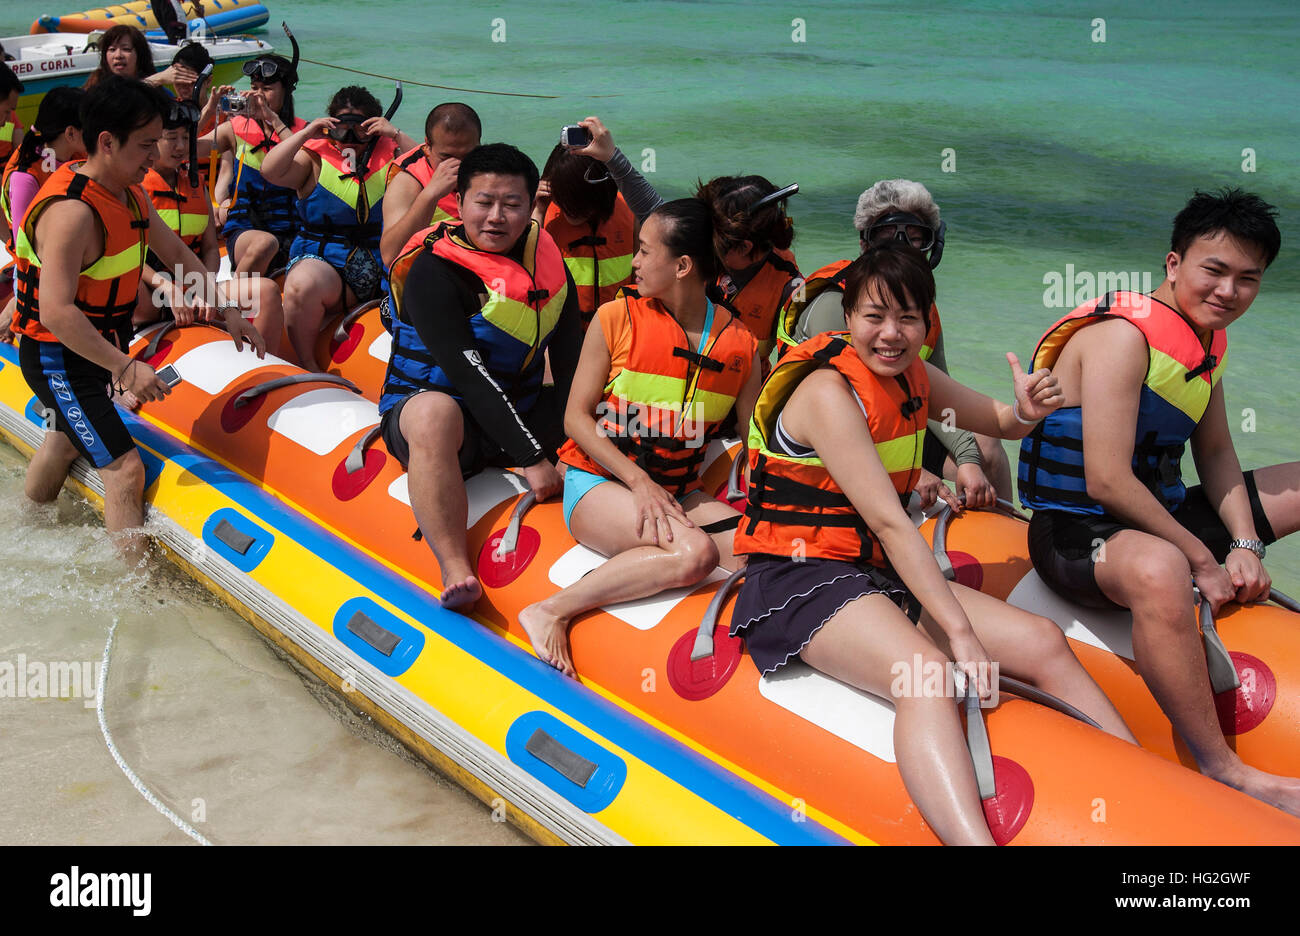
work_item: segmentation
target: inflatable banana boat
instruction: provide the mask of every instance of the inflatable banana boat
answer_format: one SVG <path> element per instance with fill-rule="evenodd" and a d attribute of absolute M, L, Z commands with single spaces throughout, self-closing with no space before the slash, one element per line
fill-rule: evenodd
<path fill-rule="evenodd" d="M 42 14 L 31 26 L 30 33 L 84 33 L 103 30 L 119 24 L 131 25 L 147 33 L 158 30 L 160 25 L 149 0 L 136 0 L 129 3 L 56 16 Z M 187 0 L 182 4 L 189 33 L 224 36 L 246 32 L 265 25 L 269 18 L 269 10 L 257 0 Z"/>
<path fill-rule="evenodd" d="M 374 308 L 321 333 L 330 373 L 309 373 L 270 356 L 261 361 L 214 328 L 154 326 L 138 335 L 130 351 L 153 365 L 173 364 L 184 380 L 167 399 L 126 417 L 147 465 L 147 493 L 161 542 L 171 557 L 393 735 L 541 841 L 577 843 L 936 843 L 904 788 L 894 759 L 892 706 L 796 663 L 763 678 L 727 628 L 732 601 L 721 569 L 696 587 L 600 609 L 579 619 L 570 630 L 577 682 L 538 662 L 516 620 L 519 609 L 597 567 L 604 559 L 569 538 L 558 503 L 534 504 L 517 474 L 490 470 L 468 480 L 470 544 L 485 591 L 471 618 L 442 609 L 436 601 L 440 577 L 429 548 L 416 539 L 405 474 L 376 437 L 378 388 L 390 344 Z M 1017 844 L 1300 843 L 1300 821 L 1048 707 L 1005 695 L 987 715 L 987 817 L 997 841 Z M 1029 574 L 1022 523 L 982 513 L 960 518 L 943 530 L 957 572 L 995 594 L 1012 594 Z M 0 345 L 0 433 L 26 453 L 40 443 L 42 413 L 21 375 L 14 348 Z M 725 497 L 731 457 L 715 442 L 706 461 L 705 484 Z M 96 476 L 79 463 L 73 476 L 93 501 L 98 495 Z M 916 514 L 924 535 L 933 535 L 935 520 Z"/>

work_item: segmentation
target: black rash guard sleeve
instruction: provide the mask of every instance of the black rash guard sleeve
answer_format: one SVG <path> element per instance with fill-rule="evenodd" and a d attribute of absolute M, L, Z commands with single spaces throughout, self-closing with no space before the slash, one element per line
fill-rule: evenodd
<path fill-rule="evenodd" d="M 479 301 L 470 286 L 451 264 L 427 252 L 412 262 L 403 291 L 403 316 L 413 327 L 437 363 L 462 396 L 463 404 L 485 433 L 496 442 L 517 467 L 530 467 L 545 458 L 545 452 L 505 391 L 482 366 L 473 362 L 479 356 L 469 320 L 479 310 Z"/>
<path fill-rule="evenodd" d="M 548 348 L 552 376 L 560 412 L 564 412 L 572 381 L 579 359 L 584 335 L 581 324 L 581 317 L 576 288 L 570 271 L 566 268 L 567 293 L 564 305 Z"/>

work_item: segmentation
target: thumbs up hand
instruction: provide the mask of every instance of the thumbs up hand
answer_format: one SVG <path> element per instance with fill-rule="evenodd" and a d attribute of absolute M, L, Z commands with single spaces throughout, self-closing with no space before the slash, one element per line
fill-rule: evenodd
<path fill-rule="evenodd" d="M 1014 391 L 1018 412 L 1022 421 L 1033 422 L 1041 420 L 1061 406 L 1064 401 L 1064 396 L 1057 379 L 1048 368 L 1043 368 L 1028 374 L 1024 372 L 1016 355 L 1008 351 L 1006 357 L 1012 370 Z"/>

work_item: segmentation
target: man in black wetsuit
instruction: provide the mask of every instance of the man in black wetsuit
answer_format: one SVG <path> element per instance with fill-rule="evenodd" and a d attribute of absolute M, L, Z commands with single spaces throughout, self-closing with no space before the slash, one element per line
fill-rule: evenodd
<path fill-rule="evenodd" d="M 461 222 L 448 222 L 417 233 L 404 247 L 391 269 L 393 348 L 380 405 L 383 437 L 391 453 L 408 468 L 410 502 L 423 535 L 436 556 L 444 582 L 440 602 L 445 607 L 466 607 L 482 595 L 470 558 L 465 527 L 469 511 L 463 479 L 489 465 L 518 468 L 540 501 L 561 491 L 562 479 L 549 459 L 563 436 L 561 417 L 580 349 L 581 329 L 575 289 L 554 241 L 530 219 L 539 177 L 535 164 L 516 148 L 500 143 L 477 147 L 462 160 L 457 183 Z M 555 379 L 555 399 L 545 399 L 542 386 L 548 349 Z"/>

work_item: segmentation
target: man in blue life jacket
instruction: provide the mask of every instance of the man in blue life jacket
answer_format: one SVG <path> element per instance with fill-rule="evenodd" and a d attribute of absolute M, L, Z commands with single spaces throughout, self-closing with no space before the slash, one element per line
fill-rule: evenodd
<path fill-rule="evenodd" d="M 1018 482 L 1022 501 L 1035 511 L 1029 530 L 1030 554 L 1039 575 L 1059 594 L 1089 607 L 1131 609 L 1135 663 L 1150 690 L 1191 751 L 1202 773 L 1300 816 L 1300 780 L 1268 774 L 1245 764 L 1225 740 L 1217 716 L 1191 592 L 1193 581 L 1215 612 L 1228 601 L 1251 602 L 1267 599 L 1271 582 L 1262 564 L 1266 545 L 1300 528 L 1300 461 L 1242 473 L 1230 434 L 1222 378 L 1227 347 L 1224 329 L 1248 310 L 1281 243 L 1272 208 L 1254 195 L 1227 189 L 1217 194 L 1197 193 L 1175 219 L 1164 281 L 1150 296 L 1120 290 L 1084 305 L 1049 329 L 1034 354 L 1031 368 L 1052 367 L 1067 403 L 1041 423 L 1022 443 Z M 1180 478 L 1179 462 L 1188 441 L 1202 485 L 1187 489 Z"/>
<path fill-rule="evenodd" d="M 539 501 L 560 492 L 563 481 L 550 460 L 563 435 L 561 417 L 580 349 L 581 329 L 575 289 L 555 242 L 531 218 L 539 174 L 534 162 L 514 147 L 499 143 L 476 147 L 459 163 L 457 220 L 418 230 L 400 251 L 391 269 L 393 347 L 380 404 L 382 436 L 390 452 L 407 468 L 410 502 L 421 532 L 436 556 L 444 582 L 439 602 L 445 607 L 468 607 L 482 594 L 469 553 L 466 528 L 468 508 L 464 478 L 490 465 L 519 468 Z M 543 378 L 548 350 L 555 379 L 554 399 L 543 398 Z"/>

